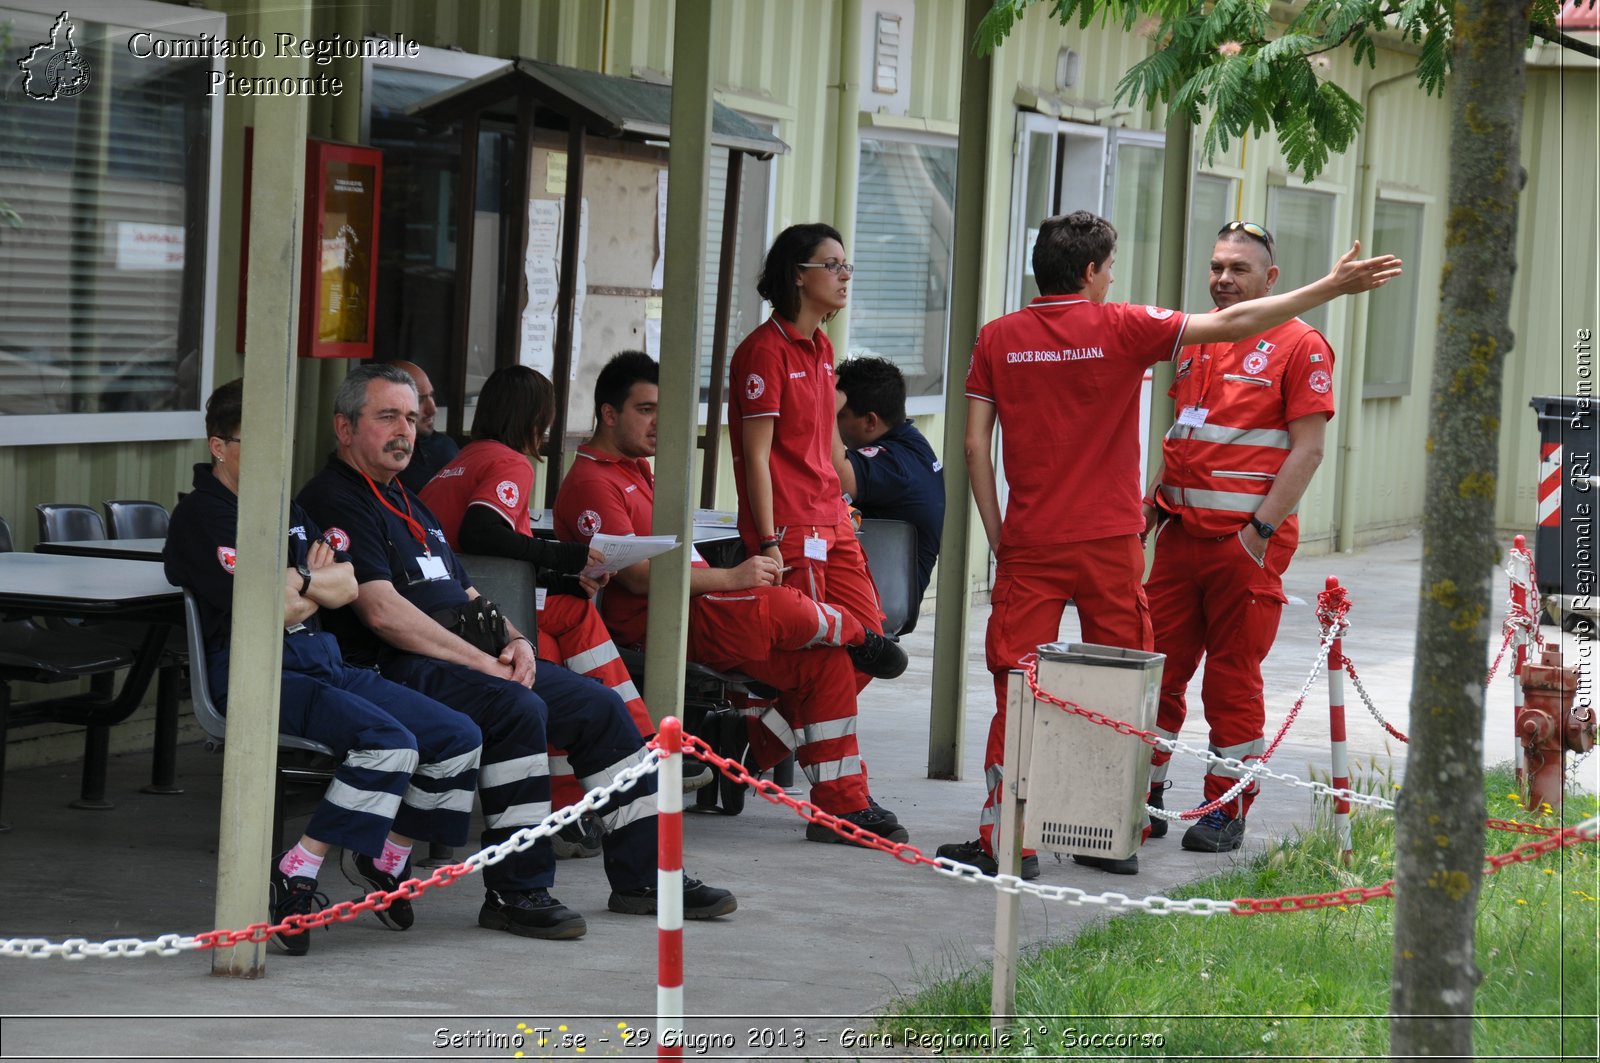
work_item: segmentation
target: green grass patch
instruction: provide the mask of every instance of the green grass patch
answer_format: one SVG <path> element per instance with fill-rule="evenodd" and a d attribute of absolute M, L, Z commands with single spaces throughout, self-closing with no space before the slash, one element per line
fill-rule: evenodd
<path fill-rule="evenodd" d="M 988 1054 L 1010 1058 L 1223 1058 L 1374 1059 L 1386 1056 L 1394 902 L 1382 899 L 1362 904 L 1286 914 L 1211 917 L 1124 915 L 1087 930 L 1071 941 L 1024 955 L 1018 972 L 1017 1025 L 1004 1031 L 1005 1044 L 990 1036 Z M 1476 993 L 1475 1049 L 1481 1058 L 1596 1059 L 1596 1007 L 1600 997 L 1600 908 L 1595 845 L 1581 845 L 1510 866 L 1484 879 L 1479 901 L 1475 953 L 1484 978 Z M 1392 814 L 1356 807 L 1352 822 L 1355 861 L 1349 869 L 1341 865 L 1328 812 L 1312 828 L 1268 851 L 1248 865 L 1173 892 L 1174 897 L 1255 898 L 1324 893 L 1356 886 L 1376 886 L 1393 877 L 1395 846 Z M 879 1027 L 901 1041 L 907 1029 L 927 1036 L 923 1049 L 967 1043 L 944 1052 L 974 1055 L 989 1027 L 990 971 L 985 967 L 948 979 L 892 1006 Z M 1555 826 L 1556 816 L 1526 812 L 1516 803 L 1513 776 L 1504 770 L 1487 773 L 1485 787 L 1490 817 Z M 1595 797 L 1569 798 L 1563 819 L 1571 825 L 1597 814 Z M 1490 853 L 1505 852 L 1536 837 L 1490 830 L 1486 842 Z M 1381 778 L 1366 786 L 1390 790 L 1393 783 Z"/>

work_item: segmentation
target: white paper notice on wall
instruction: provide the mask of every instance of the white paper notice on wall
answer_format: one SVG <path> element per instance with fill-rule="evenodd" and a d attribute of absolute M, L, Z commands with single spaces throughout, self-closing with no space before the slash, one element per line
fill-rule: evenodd
<path fill-rule="evenodd" d="M 645 349 L 646 353 L 659 362 L 660 358 L 662 306 L 663 301 L 660 296 L 646 298 L 644 327 Z"/>
<path fill-rule="evenodd" d="M 658 174 L 657 203 L 657 229 L 656 250 L 651 279 L 651 287 L 657 290 L 663 289 L 664 283 L 664 255 L 668 190 L 668 172 L 663 168 Z"/>
<path fill-rule="evenodd" d="M 556 200 L 534 199 L 528 203 L 529 223 L 525 267 L 527 302 L 523 311 L 519 362 L 548 376 L 552 373 L 554 357 L 554 338 L 558 292 L 562 203 Z"/>
<path fill-rule="evenodd" d="M 587 295 L 586 261 L 589 227 L 589 200 L 584 196 L 580 201 L 580 215 L 578 233 L 577 262 L 571 348 L 569 363 L 569 381 L 576 381 L 582 345 L 584 309 Z"/>

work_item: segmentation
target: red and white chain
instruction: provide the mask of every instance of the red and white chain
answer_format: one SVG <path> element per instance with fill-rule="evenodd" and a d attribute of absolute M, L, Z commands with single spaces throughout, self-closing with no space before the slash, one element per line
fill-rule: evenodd
<path fill-rule="evenodd" d="M 1340 662 L 1344 671 L 1349 675 L 1352 683 L 1368 712 L 1382 727 L 1385 731 L 1400 742 L 1409 744 L 1409 738 L 1385 719 L 1366 690 L 1357 673 L 1353 661 L 1342 653 Z"/>
<path fill-rule="evenodd" d="M 1543 638 L 1538 623 L 1539 597 L 1535 570 L 1530 552 L 1512 547 L 1508 552 L 1504 570 L 1509 585 L 1518 580 L 1515 562 L 1526 560 L 1528 576 L 1523 586 L 1525 602 L 1519 604 L 1508 592 L 1502 644 L 1491 665 L 1485 680 L 1485 686 L 1492 683 L 1505 656 L 1520 632 L 1522 639 L 1533 651 L 1543 649 Z"/>
<path fill-rule="evenodd" d="M 353 920 L 365 911 L 387 909 L 396 898 L 414 899 L 430 889 L 445 886 L 532 846 L 541 838 L 551 836 L 606 801 L 611 796 L 658 769 L 660 753 L 652 746 L 640 763 L 621 770 L 609 784 L 588 791 L 580 801 L 553 812 L 537 825 L 520 830 L 505 841 L 478 851 L 457 864 L 440 867 L 427 879 L 412 879 L 398 885 L 393 892 L 374 891 L 361 900 L 337 903 L 317 913 L 293 916 L 279 924 L 257 923 L 240 930 L 215 930 L 196 935 L 164 934 L 152 940 L 126 938 L 95 942 L 80 937 L 54 942 L 42 938 L 0 939 L 0 956 L 17 956 L 32 959 L 56 958 L 71 959 L 156 956 L 171 957 L 186 952 L 234 946 L 246 942 L 264 942 L 277 932 L 299 928 L 306 932 L 319 925 Z"/>

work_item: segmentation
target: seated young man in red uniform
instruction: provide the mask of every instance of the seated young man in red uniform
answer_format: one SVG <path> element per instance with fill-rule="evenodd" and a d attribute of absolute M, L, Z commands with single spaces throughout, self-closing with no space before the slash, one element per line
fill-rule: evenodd
<path fill-rule="evenodd" d="M 539 586 L 547 588 L 536 617 L 539 656 L 603 683 L 620 695 L 644 737 L 654 735 L 655 725 L 591 600 L 597 585 L 579 575 L 592 558 L 584 544 L 534 538 L 529 508 L 535 487 L 533 467 L 555 413 L 555 391 L 550 381 L 535 370 L 521 365 L 498 368 L 484 383 L 475 411 L 471 441 L 422 488 L 420 497 L 438 517 L 453 550 L 526 561 L 537 568 Z M 562 750 L 551 750 L 552 803 L 558 808 L 576 802 L 583 794 Z M 590 856 L 599 854 L 599 832 L 579 823 L 564 829 L 555 842 L 558 856 Z M 713 780 L 709 766 L 692 759 L 685 763 L 684 790 L 693 791 Z"/>
<path fill-rule="evenodd" d="M 1240 303 L 1212 315 L 1194 316 L 1154 306 L 1107 303 L 1117 233 L 1108 221 L 1084 210 L 1044 220 L 1031 259 L 1041 295 L 1023 309 L 990 322 L 979 333 L 967 378 L 968 416 L 965 450 L 974 501 L 997 560 L 985 651 L 998 699 L 984 758 L 988 789 L 977 842 L 940 846 L 939 855 L 987 869 L 995 868 L 994 833 L 999 820 L 1007 674 L 1040 645 L 1057 640 L 1066 602 L 1075 600 L 1084 641 L 1149 651 L 1153 644 L 1150 615 L 1141 582 L 1144 564 L 1138 429 L 1141 382 L 1147 367 L 1175 356 L 1184 343 L 1232 342 L 1277 325 L 1338 295 L 1369 290 L 1399 274 L 1399 260 L 1390 255 L 1356 262 L 1354 245 L 1326 277 L 1290 293 Z M 1000 423 L 1010 500 L 1002 521 L 993 458 L 993 433 Z M 1137 873 L 1137 855 L 1124 860 L 1075 856 L 1077 862 L 1124 875 Z M 1037 854 L 1023 853 L 1023 877 L 1038 875 Z"/>
<path fill-rule="evenodd" d="M 1163 736 L 1176 740 L 1186 717 L 1186 689 L 1204 655 L 1203 706 L 1214 755 L 1249 762 L 1264 753 L 1265 704 L 1261 665 L 1273 643 L 1284 603 L 1282 579 L 1299 539 L 1295 508 L 1321 460 L 1327 421 L 1334 415 L 1333 352 L 1326 338 L 1306 322 L 1296 319 L 1239 341 L 1186 348 L 1169 395 L 1176 401 L 1176 421 L 1165 435 L 1160 463 L 1144 501 L 1147 528 L 1159 527 L 1154 564 L 1146 588 L 1153 616 L 1156 651 L 1166 654 L 1156 727 Z M 1218 309 L 1267 296 L 1278 277 L 1271 234 L 1254 223 L 1234 221 L 1219 232 L 1210 263 L 1210 293 Z M 1181 841 L 1184 850 L 1226 852 L 1242 845 L 1246 815 L 1259 788 L 1254 782 L 1191 824 Z M 1204 777 L 1204 804 L 1215 804 L 1239 787 L 1241 771 L 1212 765 Z M 1170 751 L 1152 754 L 1150 805 L 1163 809 Z M 1151 837 L 1166 835 L 1167 822 L 1153 819 Z"/>
<path fill-rule="evenodd" d="M 757 554 L 733 569 L 712 569 L 696 557 L 690 579 L 689 658 L 711 667 L 742 672 L 783 692 L 777 711 L 782 723 L 766 714 L 761 721 L 784 740 L 772 762 L 791 748 L 812 786 L 810 800 L 822 810 L 895 842 L 910 838 L 894 814 L 872 801 L 860 760 L 856 735 L 856 668 L 879 678 L 892 678 L 905 670 L 906 657 L 896 644 L 865 628 L 849 613 L 778 584 L 779 566 L 774 559 Z M 563 481 L 554 509 L 559 537 L 586 543 L 595 534 L 650 534 L 653 511 L 653 475 L 648 459 L 656 454 L 657 363 L 642 351 L 617 354 L 602 370 L 596 384 L 594 436 L 578 449 L 575 465 Z M 645 639 L 649 562 L 641 562 L 614 575 L 603 599 L 602 614 L 617 643 L 637 647 Z M 835 832 L 811 823 L 805 836 L 819 842 L 843 841 Z M 774 743 L 756 743 L 771 753 Z"/>

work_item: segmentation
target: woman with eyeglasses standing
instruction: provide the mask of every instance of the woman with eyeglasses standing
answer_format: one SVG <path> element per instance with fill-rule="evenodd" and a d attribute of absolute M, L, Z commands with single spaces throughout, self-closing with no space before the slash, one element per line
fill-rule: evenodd
<path fill-rule="evenodd" d="M 837 430 L 833 348 L 821 325 L 847 307 L 853 268 L 846 258 L 841 233 L 824 223 L 793 225 L 780 233 L 767 253 L 756 290 L 772 307 L 772 315 L 742 341 L 731 360 L 728 393 L 729 429 L 739 507 L 739 528 L 748 552 L 769 557 L 780 567 L 779 579 L 821 603 L 849 612 L 871 632 L 882 634 L 882 614 L 867 564 L 851 523 L 831 456 Z M 858 662 L 860 687 L 867 682 L 866 672 L 893 677 L 905 668 L 904 652 L 890 640 L 872 639 L 873 648 L 898 656 L 898 662 Z"/>

